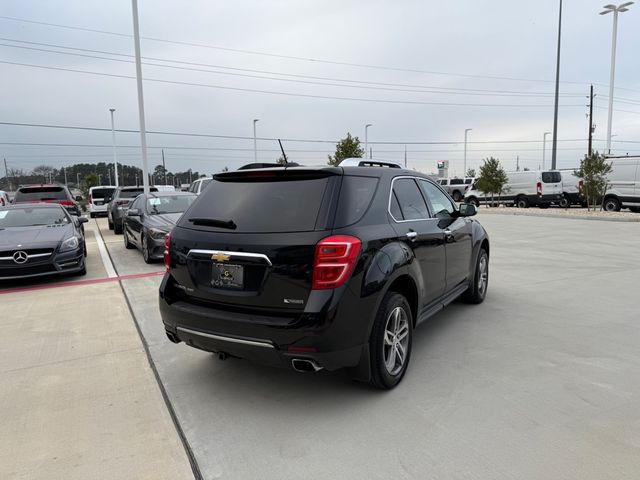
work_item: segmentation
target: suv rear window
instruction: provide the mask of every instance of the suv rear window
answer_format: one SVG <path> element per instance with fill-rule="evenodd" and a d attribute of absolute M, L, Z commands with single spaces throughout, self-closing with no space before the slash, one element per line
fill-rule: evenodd
<path fill-rule="evenodd" d="M 27 187 L 19 189 L 16 193 L 15 198 L 15 202 L 28 201 L 53 200 L 69 200 L 69 196 L 64 188 L 65 187 Z"/>
<path fill-rule="evenodd" d="M 133 189 L 121 190 L 118 195 L 118 198 L 128 199 L 137 197 L 139 195 L 144 192 L 144 188 L 141 188 L 137 189 Z M 152 187 L 148 190 L 151 192 L 157 192 L 158 188 Z"/>
<path fill-rule="evenodd" d="M 450 185 L 459 185 L 464 184 L 464 180 L 462 179 L 455 178 L 450 180 Z"/>
<path fill-rule="evenodd" d="M 91 190 L 92 199 L 93 198 L 97 198 L 101 199 L 109 197 L 111 197 L 113 192 L 116 189 L 112 188 L 110 189 L 108 188 L 104 188 L 100 189 L 95 189 Z"/>
<path fill-rule="evenodd" d="M 227 221 L 232 220 L 238 227 L 233 230 L 215 227 L 197 227 L 227 232 L 248 233 L 275 233 L 309 231 L 314 230 L 320 208 L 329 179 L 325 177 L 300 180 L 287 180 L 287 179 L 268 181 L 255 180 L 251 181 L 226 181 L 214 180 L 215 185 L 203 191 L 189 211 L 188 218 L 203 218 Z M 186 228 L 193 228 L 193 223 L 183 216 L 179 224 Z"/>
<path fill-rule="evenodd" d="M 561 175 L 560 172 L 542 172 L 541 177 L 543 183 L 558 183 L 562 181 Z"/>
<path fill-rule="evenodd" d="M 351 176 L 344 176 L 341 189 L 339 206 L 336 215 L 335 228 L 341 228 L 355 223 L 360 220 L 368 208 L 373 198 L 378 182 L 378 178 Z"/>

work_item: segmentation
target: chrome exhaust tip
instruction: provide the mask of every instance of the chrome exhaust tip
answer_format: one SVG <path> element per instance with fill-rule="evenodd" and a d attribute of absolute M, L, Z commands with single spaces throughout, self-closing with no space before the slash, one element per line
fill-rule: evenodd
<path fill-rule="evenodd" d="M 319 371 L 324 368 L 320 366 L 313 360 L 307 359 L 292 359 L 291 363 L 292 367 L 295 371 L 304 373 L 311 372 L 315 372 Z"/>

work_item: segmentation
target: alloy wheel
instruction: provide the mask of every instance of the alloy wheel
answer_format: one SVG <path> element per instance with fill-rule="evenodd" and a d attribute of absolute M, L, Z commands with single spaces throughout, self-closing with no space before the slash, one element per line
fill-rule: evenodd
<path fill-rule="evenodd" d="M 409 338 L 409 324 L 407 315 L 403 307 L 396 307 L 390 313 L 387 319 L 384 332 L 383 351 L 383 356 L 386 369 L 390 375 L 396 375 L 401 372 L 405 364 L 407 358 Z"/>
<path fill-rule="evenodd" d="M 478 291 L 482 297 L 483 295 L 484 297 L 488 282 L 488 263 L 486 255 L 482 255 L 478 267 L 479 271 L 478 275 Z"/>

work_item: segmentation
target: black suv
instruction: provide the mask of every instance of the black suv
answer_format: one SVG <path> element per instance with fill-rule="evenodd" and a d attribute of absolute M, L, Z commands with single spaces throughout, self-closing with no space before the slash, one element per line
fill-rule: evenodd
<path fill-rule="evenodd" d="M 470 304 L 483 302 L 488 284 L 489 239 L 481 224 L 467 217 L 474 215 L 477 207 L 465 203 L 458 208 L 442 188 L 425 175 L 399 168 L 377 167 L 324 167 L 233 171 L 213 176 L 213 188 L 207 188 L 185 213 L 165 241 L 165 263 L 167 270 L 160 287 L 160 311 L 169 340 L 216 353 L 221 359 L 232 356 L 303 371 L 334 370 L 348 366 L 353 377 L 381 388 L 392 388 L 402 379 L 410 359 L 413 328 L 459 297 Z"/>
<path fill-rule="evenodd" d="M 78 202 L 83 199 L 79 196 L 74 198 L 70 191 L 66 186 L 55 184 L 43 184 L 39 185 L 33 185 L 21 186 L 16 192 L 13 203 L 15 204 L 28 203 L 56 203 L 61 205 L 71 214 L 80 217 L 82 214 L 80 206 Z"/>
<path fill-rule="evenodd" d="M 118 234 L 123 234 L 123 220 L 130 203 L 139 195 L 144 192 L 144 188 L 141 186 L 126 186 L 122 187 L 118 187 L 114 190 L 107 207 L 108 228 Z M 157 188 L 153 187 L 150 187 L 150 192 L 157 192 Z"/>

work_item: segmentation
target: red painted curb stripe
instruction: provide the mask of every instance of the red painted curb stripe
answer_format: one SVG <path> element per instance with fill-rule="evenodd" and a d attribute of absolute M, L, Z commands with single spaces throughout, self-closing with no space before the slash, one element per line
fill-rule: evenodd
<path fill-rule="evenodd" d="M 105 283 L 109 282 L 150 277 L 164 275 L 164 270 L 159 272 L 153 272 L 125 275 L 116 277 L 71 281 L 42 285 L 26 287 L 21 287 L 4 290 L 0 290 L 0 295 L 3 294 L 31 291 L 77 286 Z"/>

